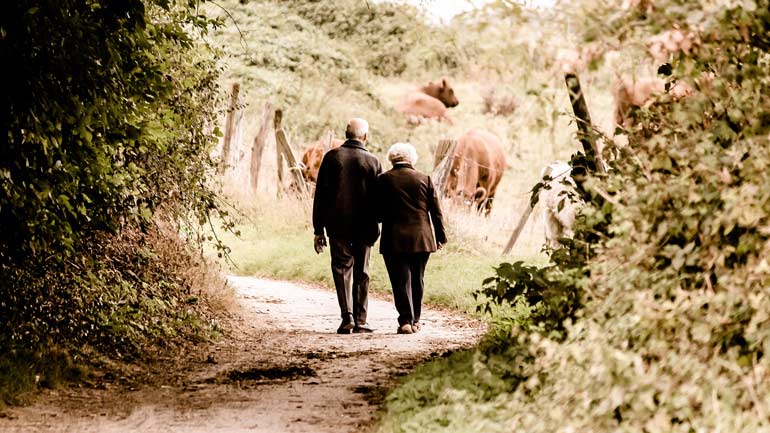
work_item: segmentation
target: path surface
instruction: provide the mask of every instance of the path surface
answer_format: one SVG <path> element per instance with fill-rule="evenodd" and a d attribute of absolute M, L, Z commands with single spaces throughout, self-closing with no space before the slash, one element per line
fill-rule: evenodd
<path fill-rule="evenodd" d="M 409 371 L 418 362 L 476 342 L 481 332 L 478 324 L 459 315 L 430 309 L 422 313 L 423 331 L 413 335 L 396 335 L 396 312 L 389 299 L 370 299 L 370 324 L 377 330 L 371 334 L 338 335 L 334 332 L 339 323 L 335 294 L 330 291 L 307 285 L 243 277 L 230 277 L 241 311 L 233 317 L 233 334 L 223 341 L 201 347 L 199 352 L 159 361 L 142 383 L 120 382 L 122 378 L 87 389 L 71 387 L 45 393 L 33 406 L 5 410 L 0 416 L 0 432 L 143 432 L 335 432 L 361 432 L 371 425 L 387 389 L 394 385 L 396 377 Z"/>

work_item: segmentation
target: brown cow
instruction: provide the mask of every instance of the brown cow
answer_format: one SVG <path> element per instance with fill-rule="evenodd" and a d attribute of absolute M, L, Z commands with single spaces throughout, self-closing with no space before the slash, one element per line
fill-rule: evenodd
<path fill-rule="evenodd" d="M 555 59 L 555 65 L 564 73 L 577 73 L 581 72 L 587 68 L 593 63 L 598 61 L 606 54 L 607 48 L 597 43 L 590 43 L 582 46 L 580 49 L 561 49 L 557 51 Z"/>
<path fill-rule="evenodd" d="M 655 96 L 661 94 L 666 93 L 666 80 L 653 76 L 636 79 L 621 78 L 617 81 L 614 90 L 614 121 L 617 126 L 627 128 L 632 125 L 631 110 L 636 107 L 641 107 L 653 101 Z M 683 81 L 679 81 L 668 89 L 668 93 L 675 100 L 682 99 L 693 94 L 693 88 Z"/>
<path fill-rule="evenodd" d="M 506 161 L 504 150 L 502 144 L 496 135 L 484 130 L 473 129 L 466 132 L 459 138 L 447 183 L 447 194 L 459 198 L 467 205 L 475 204 L 477 210 L 484 210 L 485 214 L 489 215 L 495 194 L 505 169 Z"/>
<path fill-rule="evenodd" d="M 308 146 L 305 150 L 301 159 L 303 176 L 308 183 L 316 183 L 318 173 L 324 155 L 328 150 L 339 147 L 345 142 L 339 139 L 333 138 L 330 145 L 328 138 L 322 138 Z"/>
<path fill-rule="evenodd" d="M 418 89 L 423 93 L 439 100 L 448 108 L 456 107 L 460 103 L 456 96 L 453 89 L 449 84 L 447 78 L 443 77 L 439 83 L 430 82 Z"/>
<path fill-rule="evenodd" d="M 439 83 L 430 82 L 417 90 L 409 92 L 404 98 L 397 109 L 407 116 L 408 122 L 414 124 L 420 123 L 422 119 L 434 118 L 440 120 L 446 120 L 449 124 L 453 124 L 451 120 L 446 114 L 447 108 L 456 107 L 459 103 L 453 89 L 449 84 L 447 78 L 442 78 Z"/>

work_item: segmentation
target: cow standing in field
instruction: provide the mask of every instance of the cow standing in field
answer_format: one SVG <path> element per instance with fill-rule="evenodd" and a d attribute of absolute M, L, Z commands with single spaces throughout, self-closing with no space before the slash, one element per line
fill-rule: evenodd
<path fill-rule="evenodd" d="M 545 245 L 551 248 L 559 247 L 559 238 L 571 238 L 574 234 L 573 228 L 578 204 L 574 195 L 569 193 L 575 189 L 575 183 L 571 176 L 571 167 L 566 163 L 559 161 L 555 161 L 544 168 L 541 174 L 541 178 L 547 176 L 551 179 L 547 181 L 548 188 L 539 192 L 539 201 L 543 209 L 543 221 L 545 229 Z"/>
<path fill-rule="evenodd" d="M 442 78 L 438 83 L 430 82 L 417 90 L 409 92 L 403 99 L 397 109 L 407 116 L 408 123 L 413 124 L 418 124 L 424 119 L 430 119 L 445 120 L 447 123 L 452 124 L 451 119 L 446 115 L 447 108 L 456 107 L 459 102 L 447 78 Z"/>
<path fill-rule="evenodd" d="M 447 194 L 460 199 L 467 205 L 475 205 L 476 209 L 489 215 L 497 188 L 504 173 L 506 162 L 504 150 L 501 142 L 497 136 L 485 130 L 474 129 L 466 132 L 458 140 L 447 183 Z"/>
<path fill-rule="evenodd" d="M 335 138 L 331 139 L 331 142 L 329 139 L 323 138 L 309 145 L 305 150 L 301 158 L 302 168 L 302 173 L 306 183 L 316 184 L 318 172 L 324 155 L 328 150 L 340 147 L 345 141 Z"/>

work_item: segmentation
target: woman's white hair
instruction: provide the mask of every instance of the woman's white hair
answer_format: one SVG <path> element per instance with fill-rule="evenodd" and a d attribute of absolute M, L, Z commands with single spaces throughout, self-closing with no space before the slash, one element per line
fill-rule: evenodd
<path fill-rule="evenodd" d="M 417 152 L 415 148 L 412 144 L 399 142 L 392 145 L 388 151 L 388 160 L 394 165 L 400 163 L 416 164 L 418 157 Z"/>

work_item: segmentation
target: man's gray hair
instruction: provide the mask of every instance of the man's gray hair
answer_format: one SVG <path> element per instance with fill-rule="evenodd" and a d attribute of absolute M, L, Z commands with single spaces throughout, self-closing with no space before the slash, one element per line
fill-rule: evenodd
<path fill-rule="evenodd" d="M 369 126 L 367 120 L 360 118 L 353 118 L 349 120 L 346 130 L 346 139 L 362 139 L 368 134 L 368 130 Z"/>
<path fill-rule="evenodd" d="M 388 151 L 388 160 L 394 165 L 402 163 L 416 164 L 418 157 L 417 152 L 415 148 L 412 144 L 399 142 L 392 145 Z"/>

